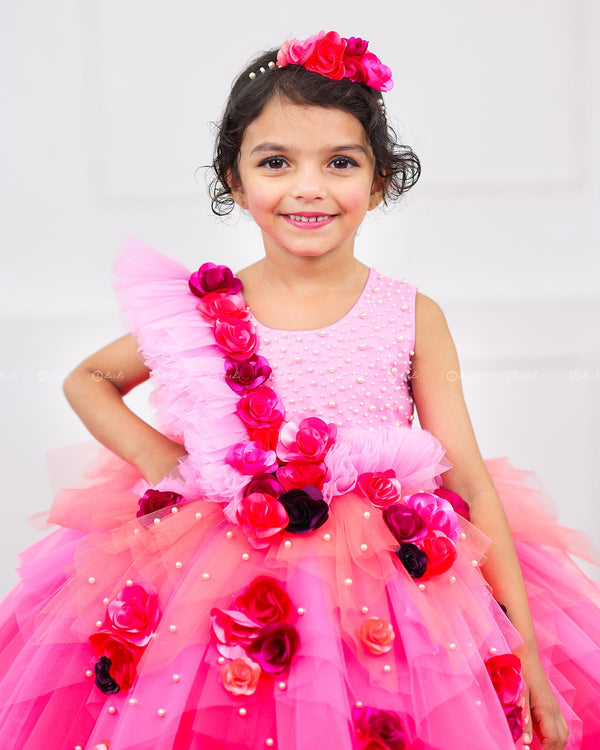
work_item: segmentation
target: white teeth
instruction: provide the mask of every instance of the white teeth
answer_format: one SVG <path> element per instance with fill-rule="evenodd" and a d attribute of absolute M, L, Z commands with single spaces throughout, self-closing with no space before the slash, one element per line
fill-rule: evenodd
<path fill-rule="evenodd" d="M 326 220 L 330 218 L 330 217 L 326 215 L 309 217 L 297 215 L 288 215 L 291 220 L 306 222 L 318 222 Z"/>

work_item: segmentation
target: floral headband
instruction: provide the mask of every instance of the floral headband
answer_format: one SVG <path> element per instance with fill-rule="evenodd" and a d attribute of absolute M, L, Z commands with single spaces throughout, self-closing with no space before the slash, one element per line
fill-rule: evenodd
<path fill-rule="evenodd" d="M 300 66 L 334 80 L 348 79 L 354 82 L 361 83 L 379 91 L 389 91 L 393 88 L 392 73 L 372 52 L 367 51 L 368 41 L 355 37 L 343 38 L 335 31 L 326 32 L 322 31 L 304 40 L 291 39 L 284 42 L 277 54 L 277 68 L 292 64 Z M 252 79 L 256 77 L 256 73 L 252 72 L 248 75 Z M 268 68 L 274 68 L 276 63 L 270 62 Z M 261 67 L 260 72 L 264 73 L 265 69 Z"/>

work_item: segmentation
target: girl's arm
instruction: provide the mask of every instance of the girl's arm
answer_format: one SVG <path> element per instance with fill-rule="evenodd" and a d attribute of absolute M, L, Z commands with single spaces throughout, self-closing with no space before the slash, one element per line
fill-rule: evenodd
<path fill-rule="evenodd" d="M 150 372 L 139 355 L 137 342 L 133 336 L 125 335 L 96 352 L 82 362 L 68 375 L 63 384 L 63 389 L 69 403 L 93 436 L 108 449 L 135 466 L 148 481 L 155 484 L 178 465 L 178 458 L 186 455 L 185 448 L 164 436 L 131 411 L 123 402 L 123 396 L 136 386 L 148 379 Z"/>
<path fill-rule="evenodd" d="M 565 747 L 568 733 L 567 727 L 541 665 L 533 625 L 521 572 L 510 530 L 500 499 L 488 473 L 479 450 L 463 396 L 458 357 L 442 311 L 434 301 L 422 294 L 417 294 L 415 314 L 416 337 L 412 376 L 412 391 L 421 426 L 436 436 L 445 448 L 452 467 L 442 475 L 443 487 L 456 492 L 469 504 L 472 522 L 492 540 L 482 572 L 492 588 L 494 597 L 506 607 L 509 618 L 522 636 L 524 643 L 518 654 L 521 659 L 523 675 L 530 692 L 532 717 L 545 748 L 554 750 Z"/>

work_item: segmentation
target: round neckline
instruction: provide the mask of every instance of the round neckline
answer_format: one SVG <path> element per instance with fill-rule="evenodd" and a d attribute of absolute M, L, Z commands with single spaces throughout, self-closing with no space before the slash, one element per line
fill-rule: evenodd
<path fill-rule="evenodd" d="M 352 315 L 359 307 L 369 288 L 375 272 L 373 268 L 369 266 L 369 272 L 366 281 L 360 294 L 348 311 L 342 317 L 330 324 L 316 328 L 310 329 L 278 329 L 267 326 L 257 319 L 251 309 L 247 307 L 253 323 L 258 327 L 266 331 L 284 334 L 317 333 L 321 331 L 327 330 L 339 325 Z"/>

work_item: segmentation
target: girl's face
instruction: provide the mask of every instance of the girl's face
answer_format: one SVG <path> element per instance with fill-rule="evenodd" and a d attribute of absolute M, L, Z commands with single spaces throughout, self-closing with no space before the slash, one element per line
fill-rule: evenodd
<path fill-rule="evenodd" d="M 239 205 L 249 210 L 262 232 L 266 252 L 301 257 L 317 257 L 330 253 L 352 255 L 355 234 L 367 211 L 375 207 L 381 199 L 380 182 L 374 179 L 375 161 L 361 124 L 353 115 L 339 109 L 299 105 L 276 98 L 268 104 L 259 116 L 246 128 L 238 160 L 239 183 L 233 189 L 234 198 Z"/>

